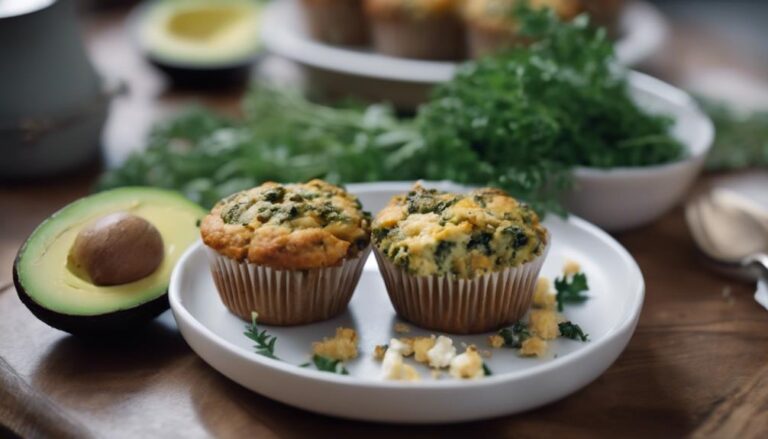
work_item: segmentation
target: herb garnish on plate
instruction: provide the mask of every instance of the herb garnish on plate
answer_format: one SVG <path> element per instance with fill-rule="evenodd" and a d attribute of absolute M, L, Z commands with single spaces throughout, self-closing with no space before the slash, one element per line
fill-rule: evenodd
<path fill-rule="evenodd" d="M 266 329 L 259 331 L 257 324 L 257 320 L 258 314 L 254 312 L 252 315 L 252 319 L 251 324 L 247 325 L 244 334 L 245 335 L 256 343 L 254 347 L 257 354 L 270 358 L 278 360 L 280 359 L 275 355 L 275 344 L 277 339 L 275 335 L 268 334 Z"/>
<path fill-rule="evenodd" d="M 590 298 L 585 293 L 589 288 L 586 275 L 582 272 L 578 272 L 571 275 L 565 275 L 561 278 L 556 278 L 554 284 L 556 291 L 556 298 L 558 311 L 563 311 L 564 304 L 573 303 L 582 303 Z"/>
<path fill-rule="evenodd" d="M 343 364 L 343 361 L 341 360 L 334 359 L 315 354 L 312 358 L 312 363 L 307 362 L 299 366 L 302 367 L 308 367 L 313 363 L 317 369 L 317 370 L 325 372 L 334 373 L 342 375 L 349 375 L 349 373 Z"/>
<path fill-rule="evenodd" d="M 561 336 L 570 339 L 583 341 L 588 341 L 588 334 L 584 333 L 580 326 L 569 321 L 558 323 L 558 325 Z"/>

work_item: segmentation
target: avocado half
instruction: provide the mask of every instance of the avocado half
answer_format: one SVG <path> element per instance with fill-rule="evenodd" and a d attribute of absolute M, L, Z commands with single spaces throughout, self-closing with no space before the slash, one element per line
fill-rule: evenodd
<path fill-rule="evenodd" d="M 206 213 L 201 207 L 189 201 L 179 193 L 161 189 L 141 187 L 126 187 L 98 193 L 73 202 L 55 213 L 36 228 L 19 250 L 13 268 L 13 278 L 19 297 L 35 316 L 52 327 L 77 335 L 94 335 L 131 329 L 154 318 L 168 308 L 167 290 L 172 270 L 182 253 L 199 238 L 198 222 Z M 142 217 L 154 225 L 162 236 L 165 254 L 160 265 L 152 274 L 133 282 L 111 286 L 98 286 L 72 272 L 68 263 L 69 252 L 80 230 L 98 218 L 116 212 L 126 212 Z"/>
<path fill-rule="evenodd" d="M 161 0 L 140 5 L 134 16 L 134 26 L 139 44 L 151 63 L 168 75 L 176 85 L 203 88 L 221 87 L 245 82 L 248 78 L 251 65 L 256 59 L 261 49 L 260 36 L 260 22 L 263 2 L 257 0 Z"/>

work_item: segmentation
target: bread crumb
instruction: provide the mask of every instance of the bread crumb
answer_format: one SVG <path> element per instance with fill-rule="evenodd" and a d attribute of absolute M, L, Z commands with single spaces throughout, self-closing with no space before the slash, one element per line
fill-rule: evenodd
<path fill-rule="evenodd" d="M 442 378 L 443 372 L 441 371 L 436 369 L 432 369 L 431 372 L 431 374 L 432 378 L 437 380 L 438 379 Z"/>
<path fill-rule="evenodd" d="M 479 352 L 482 357 L 485 358 L 489 358 L 489 359 L 493 356 L 493 352 L 489 350 L 480 350 Z"/>
<path fill-rule="evenodd" d="M 376 345 L 374 349 L 374 354 L 373 352 L 374 359 L 379 360 L 379 361 L 383 360 L 385 354 L 387 350 L 387 346 L 385 345 Z"/>
<path fill-rule="evenodd" d="M 563 272 L 566 276 L 570 276 L 580 272 L 581 270 L 580 264 L 575 261 L 571 260 L 567 260 L 563 267 Z"/>
<path fill-rule="evenodd" d="M 533 306 L 538 308 L 549 309 L 554 309 L 556 306 L 556 296 L 551 291 L 551 284 L 548 278 L 542 277 L 538 279 L 535 289 L 533 299 Z"/>
<path fill-rule="evenodd" d="M 523 341 L 522 346 L 520 350 L 520 354 L 524 356 L 533 357 L 541 357 L 545 355 L 547 351 L 548 347 L 548 343 L 544 340 L 538 337 L 532 337 Z"/>
<path fill-rule="evenodd" d="M 553 310 L 532 310 L 529 319 L 529 327 L 532 333 L 545 340 L 551 340 L 557 338 L 559 335 L 558 316 Z"/>
<path fill-rule="evenodd" d="M 353 329 L 340 327 L 336 329 L 336 335 L 332 338 L 325 338 L 320 342 L 315 342 L 312 344 L 313 354 L 337 360 L 345 361 L 351 359 L 356 358 L 358 354 L 357 347 L 357 334 Z"/>
<path fill-rule="evenodd" d="M 495 334 L 488 337 L 489 345 L 494 348 L 500 348 L 504 346 L 504 338 L 497 334 Z"/>
<path fill-rule="evenodd" d="M 436 338 L 433 334 L 432 336 L 428 337 L 417 337 L 413 339 L 413 344 L 414 358 L 417 362 L 422 363 L 429 363 L 429 358 L 427 352 L 434 347 Z"/>
<path fill-rule="evenodd" d="M 410 326 L 404 323 L 399 322 L 394 324 L 394 332 L 402 334 L 408 333 L 412 332 Z"/>

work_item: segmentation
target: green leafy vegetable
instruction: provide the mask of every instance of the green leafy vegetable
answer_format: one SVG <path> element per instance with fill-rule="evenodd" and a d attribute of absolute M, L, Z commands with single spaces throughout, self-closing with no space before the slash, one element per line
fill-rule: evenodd
<path fill-rule="evenodd" d="M 564 305 L 572 303 L 582 303 L 590 298 L 583 293 L 589 290 L 589 288 L 586 275 L 581 272 L 573 274 L 572 276 L 564 276 L 561 278 L 556 278 L 554 284 L 556 291 L 556 298 L 558 311 L 563 311 Z"/>
<path fill-rule="evenodd" d="M 525 340 L 531 337 L 531 335 L 525 322 L 520 321 L 507 328 L 502 329 L 497 333 L 503 338 L 505 347 L 514 348 L 520 348 Z"/>
<path fill-rule="evenodd" d="M 499 55 L 463 65 L 453 80 L 437 87 L 430 102 L 422 107 L 417 119 L 426 143 L 431 150 L 425 166 L 426 178 L 445 178 L 464 183 L 482 183 L 502 187 L 514 195 L 537 203 L 536 207 L 557 208 L 557 197 L 570 183 L 569 170 L 575 166 L 606 168 L 622 166 L 646 166 L 678 160 L 683 156 L 683 146 L 668 134 L 672 121 L 665 117 L 648 115 L 635 104 L 628 92 L 626 76 L 613 65 L 613 49 L 603 30 L 594 30 L 583 15 L 570 23 L 561 23 L 549 9 L 536 11 L 521 6 L 517 12 L 521 19 L 523 33 L 538 42 Z"/>
<path fill-rule="evenodd" d="M 489 376 L 493 375 L 492 371 L 490 369 L 484 361 L 482 366 L 484 373 L 485 376 Z"/>
<path fill-rule="evenodd" d="M 235 121 L 221 117 L 208 110 L 193 108 L 168 121 L 156 125 L 151 133 L 146 150 L 132 155 L 118 168 L 106 173 L 97 186 L 99 190 L 128 185 L 147 185 L 179 190 L 192 200 L 206 207 L 210 207 L 225 196 L 268 180 L 290 182 L 321 178 L 334 183 L 365 181 L 414 179 L 419 177 L 418 163 L 410 161 L 414 151 L 421 148 L 421 139 L 412 122 L 398 120 L 387 105 L 373 105 L 362 110 L 333 108 L 314 104 L 299 95 L 297 91 L 273 87 L 257 82 L 244 99 L 244 119 Z"/>
<path fill-rule="evenodd" d="M 588 334 L 585 334 L 580 327 L 580 326 L 569 321 L 558 323 L 559 330 L 562 337 L 564 337 L 575 340 L 579 340 L 583 342 L 588 341 Z"/>
<path fill-rule="evenodd" d="M 335 108 L 312 103 L 295 91 L 256 84 L 244 99 L 244 118 L 235 121 L 202 109 L 193 109 L 154 128 L 145 151 L 132 155 L 121 167 L 107 173 L 100 182 L 99 189 L 130 185 L 149 185 L 180 190 L 192 200 L 208 207 L 227 195 L 265 181 L 304 181 L 316 177 L 335 183 L 388 180 L 445 179 L 461 183 L 497 186 L 532 204 L 537 211 L 562 211 L 558 198 L 571 183 L 570 170 L 576 166 L 607 168 L 619 166 L 644 166 L 673 161 L 683 157 L 683 147 L 668 134 L 671 119 L 649 115 L 637 107 L 629 95 L 625 74 L 614 66 L 612 47 L 603 30 L 594 30 L 584 17 L 563 24 L 549 9 L 535 10 L 522 6 L 516 10 L 523 34 L 536 42 L 496 56 L 464 64 L 452 80 L 438 87 L 413 120 L 401 120 L 387 105 L 372 105 L 365 108 Z"/>
<path fill-rule="evenodd" d="M 253 312 L 251 324 L 247 325 L 244 334 L 245 335 L 256 343 L 254 347 L 257 354 L 274 359 L 279 360 L 274 351 L 275 349 L 276 337 L 267 333 L 266 329 L 259 331 L 257 324 L 257 314 Z"/>
<path fill-rule="evenodd" d="M 709 100 L 699 99 L 703 108 L 713 120 L 716 134 L 714 144 L 707 160 L 707 168 L 711 170 L 728 170 L 761 166 L 768 166 L 768 111 L 761 111 L 749 113 L 740 113 L 733 110 L 724 105 Z"/>
<path fill-rule="evenodd" d="M 333 359 L 319 355 L 315 355 L 312 357 L 312 361 L 316 368 L 320 371 L 339 374 L 342 375 L 349 375 L 349 373 L 344 366 L 342 361 Z"/>

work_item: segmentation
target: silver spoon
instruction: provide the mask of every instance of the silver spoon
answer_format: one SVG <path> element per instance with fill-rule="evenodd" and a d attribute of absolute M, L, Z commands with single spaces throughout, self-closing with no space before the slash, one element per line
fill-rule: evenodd
<path fill-rule="evenodd" d="M 746 279 L 761 277 L 768 282 L 768 214 L 760 206 L 754 205 L 750 200 L 728 191 L 719 189 L 697 196 L 686 205 L 686 219 L 695 241 L 708 260 L 709 264 L 720 271 Z"/>

